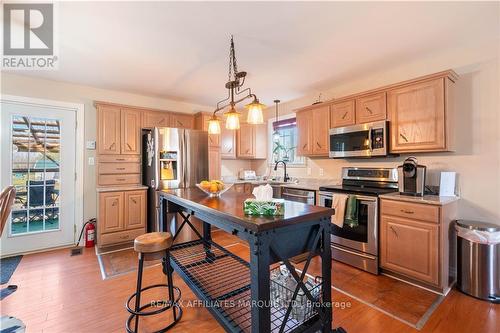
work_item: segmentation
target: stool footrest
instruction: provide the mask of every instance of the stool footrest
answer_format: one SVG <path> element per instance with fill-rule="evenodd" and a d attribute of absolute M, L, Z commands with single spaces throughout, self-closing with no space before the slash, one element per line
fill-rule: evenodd
<path fill-rule="evenodd" d="M 133 310 L 130 306 L 130 302 L 137 296 L 137 292 L 131 295 L 126 302 L 126 307 L 127 311 L 133 315 L 146 316 L 155 315 L 172 308 L 172 305 L 178 304 L 181 297 L 181 290 L 177 287 L 173 286 L 173 291 L 177 291 L 178 295 L 172 300 L 165 301 L 164 299 L 159 301 L 166 304 L 166 305 L 154 311 L 143 312 L 142 310 L 153 306 L 151 303 L 141 306 L 138 311 Z M 155 288 L 167 288 L 170 287 L 166 284 L 156 284 L 143 288 L 138 292 L 142 293 L 144 291 Z"/>

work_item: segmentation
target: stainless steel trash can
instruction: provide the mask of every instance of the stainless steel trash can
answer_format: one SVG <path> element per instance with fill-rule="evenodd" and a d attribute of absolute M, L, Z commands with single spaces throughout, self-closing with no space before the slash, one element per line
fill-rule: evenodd
<path fill-rule="evenodd" d="M 464 220 L 456 220 L 458 234 L 457 241 L 457 284 L 459 289 L 463 292 L 474 297 L 498 303 L 500 303 L 500 243 L 487 244 L 485 240 L 491 235 L 497 235 L 500 230 L 500 225 L 476 221 Z"/>

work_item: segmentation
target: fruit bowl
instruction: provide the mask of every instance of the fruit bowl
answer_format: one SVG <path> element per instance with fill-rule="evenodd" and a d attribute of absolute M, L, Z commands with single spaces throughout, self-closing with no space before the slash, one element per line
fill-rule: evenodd
<path fill-rule="evenodd" d="M 219 197 L 233 186 L 233 184 L 226 184 L 219 181 L 212 181 L 210 182 L 206 182 L 210 184 L 203 184 L 203 182 L 199 184 L 196 184 L 197 187 L 205 193 L 211 197 Z"/>

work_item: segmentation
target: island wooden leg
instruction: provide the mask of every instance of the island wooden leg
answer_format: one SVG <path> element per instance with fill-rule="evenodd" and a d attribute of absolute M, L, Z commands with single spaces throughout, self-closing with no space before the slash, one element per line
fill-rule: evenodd
<path fill-rule="evenodd" d="M 270 250 L 268 241 L 255 238 L 255 241 L 250 242 L 250 252 L 251 298 L 251 313 L 252 333 L 264 333 L 271 332 L 270 290 L 270 270 L 269 266 L 270 258 Z"/>

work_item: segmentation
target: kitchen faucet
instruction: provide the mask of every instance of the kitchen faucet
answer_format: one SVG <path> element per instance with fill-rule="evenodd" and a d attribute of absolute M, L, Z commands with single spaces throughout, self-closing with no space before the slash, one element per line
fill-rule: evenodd
<path fill-rule="evenodd" d="M 290 180 L 286 171 L 286 163 L 282 160 L 276 162 L 274 167 L 274 171 L 276 171 L 279 163 L 282 163 L 284 168 L 284 174 L 283 181 L 286 182 Z"/>

